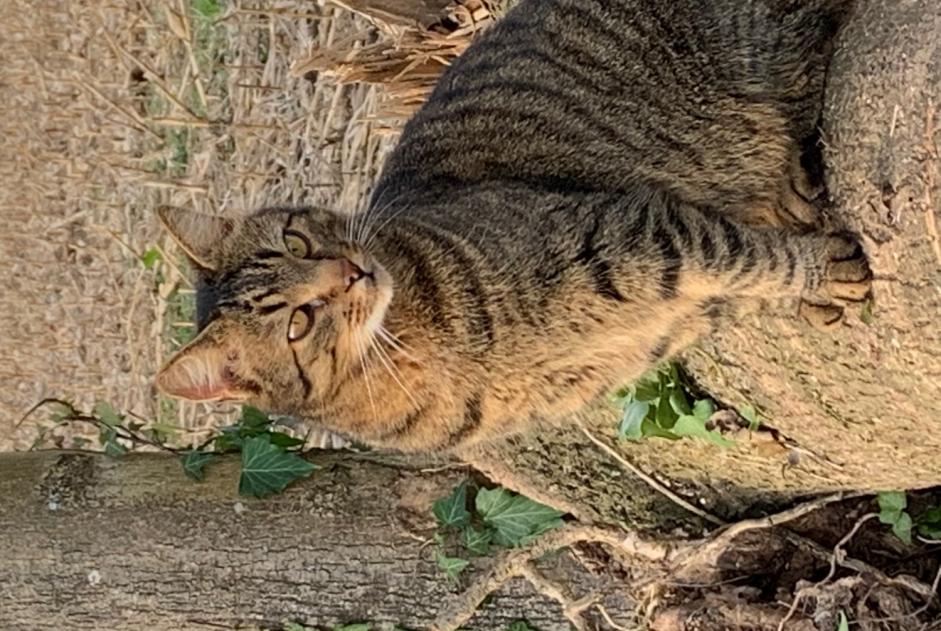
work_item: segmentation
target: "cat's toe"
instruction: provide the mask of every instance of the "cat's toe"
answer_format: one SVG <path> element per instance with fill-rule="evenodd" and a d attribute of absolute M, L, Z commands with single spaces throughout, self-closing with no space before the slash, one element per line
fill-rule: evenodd
<path fill-rule="evenodd" d="M 800 303 L 799 312 L 800 316 L 812 326 L 819 330 L 826 331 L 830 331 L 836 328 L 842 319 L 844 314 L 844 307 L 832 304 L 826 305 L 819 305 L 804 301 Z"/>
<path fill-rule="evenodd" d="M 814 204 L 803 197 L 792 187 L 790 182 L 786 182 L 782 188 L 778 202 L 778 210 L 784 225 L 808 230 L 818 225 L 821 221 L 820 211 Z"/>
<path fill-rule="evenodd" d="M 853 238 L 842 235 L 836 235 L 830 238 L 828 246 L 829 261 L 824 273 L 823 289 L 830 298 L 842 301 L 860 301 L 865 299 L 869 296 L 871 289 L 872 272 L 867 259 L 860 244 Z"/>

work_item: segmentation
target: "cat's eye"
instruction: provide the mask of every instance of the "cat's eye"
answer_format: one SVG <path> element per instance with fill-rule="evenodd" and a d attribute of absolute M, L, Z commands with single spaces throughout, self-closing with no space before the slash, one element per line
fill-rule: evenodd
<path fill-rule="evenodd" d="M 288 252 L 293 256 L 299 258 L 307 258 L 311 256 L 312 252 L 312 247 L 311 242 L 307 236 L 295 230 L 286 229 L 283 233 L 283 238 L 284 244 Z"/>
<path fill-rule="evenodd" d="M 288 329 L 288 340 L 293 342 L 301 339 L 307 335 L 312 329 L 314 324 L 316 309 L 323 305 L 323 301 L 316 301 L 299 306 L 292 314 Z"/>

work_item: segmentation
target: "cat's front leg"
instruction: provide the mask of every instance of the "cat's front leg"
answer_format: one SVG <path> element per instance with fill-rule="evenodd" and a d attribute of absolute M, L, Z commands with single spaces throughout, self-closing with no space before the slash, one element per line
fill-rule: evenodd
<path fill-rule="evenodd" d="M 724 299 L 734 301 L 746 298 L 797 298 L 801 300 L 800 313 L 814 326 L 827 329 L 835 326 L 843 316 L 846 303 L 865 301 L 869 294 L 872 276 L 866 257 L 858 241 L 850 235 L 799 234 L 783 229 L 758 229 L 734 222 L 725 217 L 691 207 L 684 207 L 677 216 L 686 222 L 689 233 L 699 235 L 698 240 L 691 241 L 690 256 L 686 256 L 681 285 L 682 292 L 697 300 Z"/>

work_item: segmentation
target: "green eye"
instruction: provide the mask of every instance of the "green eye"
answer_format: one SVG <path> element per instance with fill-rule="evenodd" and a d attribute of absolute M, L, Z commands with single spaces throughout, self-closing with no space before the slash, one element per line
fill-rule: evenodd
<path fill-rule="evenodd" d="M 312 253 L 312 248 L 310 240 L 303 234 L 294 230 L 285 230 L 283 234 L 284 245 L 289 253 L 293 256 L 299 258 L 308 258 Z"/>
<path fill-rule="evenodd" d="M 288 341 L 296 341 L 302 338 L 309 333 L 312 328 L 314 320 L 313 308 L 309 305 L 303 305 L 295 310 L 292 315 L 289 323 L 288 336 Z"/>
<path fill-rule="evenodd" d="M 292 342 L 299 340 L 308 335 L 313 328 L 316 310 L 326 304 L 322 301 L 317 300 L 303 305 L 294 310 L 289 321 L 288 334 L 288 340 Z"/>

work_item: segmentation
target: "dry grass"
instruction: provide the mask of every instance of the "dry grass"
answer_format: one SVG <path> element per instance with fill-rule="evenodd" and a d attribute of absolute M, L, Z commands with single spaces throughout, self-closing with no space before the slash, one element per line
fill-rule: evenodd
<path fill-rule="evenodd" d="M 308 55 L 292 64 L 291 71 L 296 77 L 315 72 L 336 79 L 340 84 L 359 83 L 382 85 L 380 109 L 376 116 L 377 121 L 394 131 L 426 100 L 444 69 L 467 49 L 476 34 L 496 21 L 514 1 L 460 0 L 449 7 L 436 23 L 420 29 L 385 20 L 382 15 L 367 15 L 384 37 L 362 46 L 357 37 L 328 47 L 313 47 Z"/>
<path fill-rule="evenodd" d="M 156 224 L 152 209 L 164 202 L 211 212 L 242 213 L 267 204 L 314 203 L 352 210 L 362 204 L 392 139 L 373 132 L 376 95 L 374 87 L 310 82 L 289 73 L 290 63 L 315 48 L 368 35 L 368 23 L 344 10 L 303 2 L 230 2 L 216 14 L 213 0 L 187 0 L 102 3 L 10 0 L 0 4 L 0 37 L 3 151 L 1 199 L 4 217 L 0 255 L 5 277 L 0 325 L 0 348 L 5 359 L 0 370 L 0 450 L 31 445 L 38 425 L 30 421 L 14 432 L 13 422 L 41 397 L 60 396 L 87 407 L 100 399 L 149 419 L 196 429 L 212 421 L 208 408 L 176 405 L 157 399 L 150 384 L 155 369 L 190 333 L 191 298 L 181 259 Z M 163 261 L 147 270 L 139 257 L 150 250 L 163 253 Z"/>

